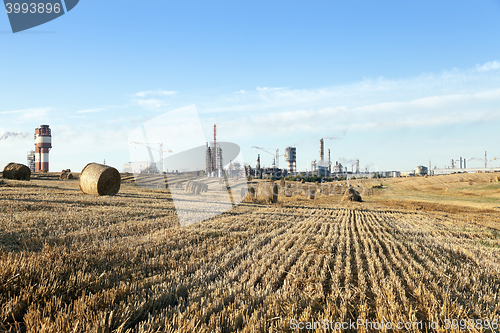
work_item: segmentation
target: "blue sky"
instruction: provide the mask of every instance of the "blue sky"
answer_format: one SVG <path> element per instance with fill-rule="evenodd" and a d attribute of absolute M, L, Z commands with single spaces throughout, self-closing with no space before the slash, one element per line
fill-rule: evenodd
<path fill-rule="evenodd" d="M 7 14 L 0 15 L 0 139 L 0 167 L 12 161 L 25 162 L 25 155 L 33 146 L 32 133 L 41 124 L 49 124 L 53 130 L 53 148 L 50 154 L 51 170 L 67 169 L 80 170 L 87 162 L 103 160 L 121 170 L 129 159 L 128 136 L 140 124 L 175 109 L 195 104 L 208 139 L 213 122 L 219 125 L 219 139 L 235 142 L 241 146 L 245 161 L 254 164 L 257 152 L 251 146 L 281 149 L 296 144 L 299 169 L 310 168 L 310 161 L 318 158 L 318 142 L 321 137 L 338 137 L 325 142 L 332 152 L 332 159 L 347 163 L 359 157 L 361 166 L 376 170 L 409 170 L 420 164 L 449 165 L 452 158 L 478 158 L 469 162 L 469 166 L 480 166 L 486 149 L 490 159 L 500 155 L 498 128 L 500 121 L 500 1 L 131 1 L 106 1 L 82 0 L 72 11 L 58 19 L 25 32 L 11 34 Z M 271 155 L 262 152 L 264 165 L 271 164 Z M 500 159 L 489 163 L 500 167 Z"/>

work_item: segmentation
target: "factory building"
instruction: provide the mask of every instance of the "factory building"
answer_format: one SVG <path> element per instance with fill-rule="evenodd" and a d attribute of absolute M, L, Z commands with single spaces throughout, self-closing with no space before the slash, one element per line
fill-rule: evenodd
<path fill-rule="evenodd" d="M 28 152 L 27 157 L 27 165 L 29 168 L 31 172 L 35 172 L 35 152 L 36 151 L 32 150 Z"/>
<path fill-rule="evenodd" d="M 415 175 L 420 176 L 424 176 L 428 174 L 428 168 L 424 166 L 420 165 L 415 168 Z"/>

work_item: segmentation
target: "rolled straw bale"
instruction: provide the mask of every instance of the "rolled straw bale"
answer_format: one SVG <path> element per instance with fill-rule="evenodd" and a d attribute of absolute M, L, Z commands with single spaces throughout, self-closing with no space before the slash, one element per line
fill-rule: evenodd
<path fill-rule="evenodd" d="M 30 179 L 31 174 L 31 170 L 26 166 L 22 164 L 12 163 L 8 163 L 5 167 L 3 171 L 3 179 L 24 180 L 29 181 Z"/>
<path fill-rule="evenodd" d="M 201 194 L 201 192 L 207 192 L 208 190 L 208 185 L 197 181 L 189 180 L 186 184 L 185 188 L 185 192 L 193 194 Z"/>
<path fill-rule="evenodd" d="M 194 182 L 191 180 L 189 180 L 186 184 L 184 190 L 186 192 L 190 193 L 194 193 L 195 191 L 195 182 Z"/>
<path fill-rule="evenodd" d="M 500 182 L 500 177 L 497 176 L 495 179 L 497 182 Z"/>
<path fill-rule="evenodd" d="M 242 199 L 245 199 L 247 196 L 251 198 L 255 197 L 255 188 L 253 187 L 247 187 L 245 186 L 241 188 L 241 190 L 240 194 Z"/>
<path fill-rule="evenodd" d="M 73 174 L 68 171 L 67 170 L 70 170 L 68 169 L 66 170 L 63 170 L 63 171 L 60 176 L 60 179 L 63 180 L 69 180 L 74 178 Z"/>
<path fill-rule="evenodd" d="M 342 201 L 353 201 L 362 202 L 362 199 L 360 194 L 353 188 L 351 187 L 346 190 L 342 199 Z"/>
<path fill-rule="evenodd" d="M 270 182 L 261 182 L 258 187 L 257 190 L 257 199 L 268 202 L 272 203 L 276 203 L 278 200 L 279 189 L 277 184 Z"/>
<path fill-rule="evenodd" d="M 310 190 L 309 193 L 308 199 L 312 200 L 315 199 L 316 190 Z"/>
<path fill-rule="evenodd" d="M 105 165 L 94 163 L 88 163 L 83 169 L 80 175 L 79 182 L 79 187 L 82 192 L 93 195 L 115 195 L 119 192 L 121 180 L 121 176 L 117 169 Z"/>

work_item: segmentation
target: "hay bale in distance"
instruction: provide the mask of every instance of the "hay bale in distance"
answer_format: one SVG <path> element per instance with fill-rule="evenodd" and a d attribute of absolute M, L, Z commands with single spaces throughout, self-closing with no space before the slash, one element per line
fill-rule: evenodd
<path fill-rule="evenodd" d="M 121 180 L 121 176 L 117 169 L 105 165 L 94 163 L 88 163 L 83 169 L 80 175 L 79 182 L 79 187 L 82 192 L 93 195 L 115 195 L 119 192 Z"/>
<path fill-rule="evenodd" d="M 61 173 L 60 178 L 62 180 L 70 180 L 74 178 L 73 174 L 69 172 L 66 170 Z"/>
<path fill-rule="evenodd" d="M 3 179 L 24 180 L 29 181 L 30 179 L 31 174 L 31 170 L 26 166 L 22 164 L 14 163 L 13 162 L 8 164 L 4 167 L 3 174 Z"/>
<path fill-rule="evenodd" d="M 497 182 L 500 182 L 500 177 L 497 176 L 495 179 Z"/>
<path fill-rule="evenodd" d="M 310 190 L 309 192 L 308 199 L 312 200 L 315 199 L 316 191 L 317 190 Z"/>
<path fill-rule="evenodd" d="M 277 203 L 278 199 L 279 190 L 278 185 L 272 182 L 262 182 L 258 184 L 257 193 L 257 199 L 260 200 L 271 203 Z"/>
<path fill-rule="evenodd" d="M 208 185 L 204 183 L 191 180 L 189 180 L 186 184 L 185 188 L 185 192 L 192 194 L 200 194 L 203 192 L 207 192 L 208 190 Z"/>
<path fill-rule="evenodd" d="M 241 188 L 241 190 L 240 194 L 242 199 L 244 199 L 248 197 L 250 198 L 254 198 L 255 196 L 255 188 L 253 187 L 249 187 L 245 186 Z"/>
<path fill-rule="evenodd" d="M 342 201 L 351 201 L 362 202 L 362 199 L 360 194 L 354 188 L 350 187 L 345 192 L 343 196 Z"/>

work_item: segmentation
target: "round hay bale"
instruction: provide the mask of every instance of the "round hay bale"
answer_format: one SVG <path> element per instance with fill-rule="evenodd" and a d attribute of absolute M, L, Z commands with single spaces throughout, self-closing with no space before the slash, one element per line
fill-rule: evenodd
<path fill-rule="evenodd" d="M 117 169 L 105 165 L 94 163 L 88 163 L 83 169 L 79 178 L 79 187 L 82 192 L 93 195 L 115 195 L 119 192 L 121 180 L 121 176 Z"/>
<path fill-rule="evenodd" d="M 346 190 L 342 199 L 342 201 L 351 201 L 362 202 L 362 199 L 360 194 L 353 188 L 351 187 Z"/>
<path fill-rule="evenodd" d="M 500 182 L 500 177 L 497 176 L 495 179 L 497 182 Z"/>
<path fill-rule="evenodd" d="M 310 190 L 309 193 L 308 199 L 312 200 L 315 199 L 316 190 Z"/>
<path fill-rule="evenodd" d="M 197 184 L 194 181 L 190 180 L 186 183 L 184 190 L 186 192 L 191 193 L 195 193 L 195 189 Z"/>
<path fill-rule="evenodd" d="M 66 170 L 65 170 L 61 173 L 60 178 L 62 180 L 69 180 L 74 178 L 73 174 Z"/>
<path fill-rule="evenodd" d="M 29 181 L 30 179 L 31 174 L 31 170 L 26 166 L 22 164 L 13 163 L 9 163 L 4 167 L 3 174 L 3 179 L 24 180 Z"/>
<path fill-rule="evenodd" d="M 249 198 L 254 198 L 256 193 L 255 188 L 250 186 L 250 187 L 245 186 L 241 188 L 241 190 L 240 194 L 242 199 Z"/>
<path fill-rule="evenodd" d="M 256 194 L 256 190 L 254 187 L 250 186 L 243 186 L 240 191 L 240 195 L 242 199 L 252 199 L 254 198 Z"/>
<path fill-rule="evenodd" d="M 279 189 L 278 184 L 276 184 L 272 182 L 262 182 L 258 185 L 257 192 L 257 199 L 259 199 L 266 202 L 273 203 L 277 203 L 278 199 Z"/>
<path fill-rule="evenodd" d="M 301 179 L 300 183 L 303 183 L 301 184 L 305 183 L 305 180 L 304 179 Z"/>

